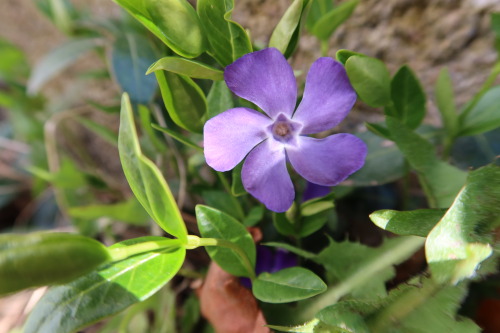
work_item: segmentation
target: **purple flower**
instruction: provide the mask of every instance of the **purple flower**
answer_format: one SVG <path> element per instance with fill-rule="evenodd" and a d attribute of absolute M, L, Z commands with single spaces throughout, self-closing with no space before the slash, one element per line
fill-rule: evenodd
<path fill-rule="evenodd" d="M 351 85 L 343 66 L 331 58 L 323 57 L 314 62 L 307 76 L 303 99 L 295 111 L 297 88 L 293 70 L 284 57 L 277 49 L 270 48 L 245 55 L 226 68 L 224 75 L 226 83 L 233 93 L 254 103 L 264 111 L 266 115 L 251 109 L 241 107 L 230 109 L 207 121 L 204 128 L 204 151 L 207 164 L 218 171 L 227 171 L 233 168 L 247 156 L 242 169 L 242 182 L 247 191 L 266 205 L 268 209 L 278 212 L 286 211 L 292 204 L 295 196 L 294 188 L 287 170 L 287 159 L 302 177 L 315 184 L 326 186 L 335 186 L 363 166 L 367 151 L 366 145 L 356 136 L 349 134 L 335 134 L 322 139 L 316 139 L 307 135 L 331 129 L 343 120 L 356 101 L 356 94 Z"/>

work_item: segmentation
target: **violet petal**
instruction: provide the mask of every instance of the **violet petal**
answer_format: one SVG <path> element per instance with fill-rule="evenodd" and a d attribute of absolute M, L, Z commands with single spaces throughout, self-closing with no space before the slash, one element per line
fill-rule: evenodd
<path fill-rule="evenodd" d="M 333 128 L 344 119 L 355 103 L 357 96 L 350 83 L 344 68 L 340 63 L 330 58 L 324 57 L 315 61 L 308 72 L 303 98 L 292 119 L 304 123 L 301 134 L 312 134 Z"/>
<path fill-rule="evenodd" d="M 252 102 L 258 106 L 273 118 L 281 112 L 291 117 L 296 104 L 297 88 L 295 79 L 292 68 L 287 62 L 284 56 L 276 48 L 268 48 L 263 50 L 247 54 L 240 58 L 230 65 L 226 67 L 224 74 L 225 81 L 232 92 L 239 96 Z"/>
<path fill-rule="evenodd" d="M 243 165 L 242 172 L 242 181 L 245 188 L 250 194 L 259 200 L 269 209 L 276 212 L 284 212 L 292 205 L 295 195 L 293 185 L 287 170 L 285 152 L 283 145 L 272 139 L 268 139 L 260 144 L 250 152 Z"/>
<path fill-rule="evenodd" d="M 204 127 L 204 153 L 207 164 L 217 171 L 226 171 L 233 168 L 242 161 L 249 151 L 267 137 L 266 128 L 272 123 L 271 119 L 260 113 L 254 110 L 243 108 L 234 108 L 226 111 L 214 117 L 207 121 Z"/>
<path fill-rule="evenodd" d="M 279 248 L 277 248 L 274 257 L 274 264 L 271 270 L 268 272 L 273 273 L 286 268 L 297 266 L 298 264 L 296 255 L 283 249 Z"/>
<path fill-rule="evenodd" d="M 362 140 L 351 134 L 343 133 L 329 136 L 323 139 L 317 139 L 309 137 L 299 137 L 299 148 L 287 147 L 287 155 L 292 165 L 299 174 L 308 181 L 325 186 L 334 186 L 344 180 L 350 175 L 361 168 L 364 164 L 367 152 L 366 144 Z"/>
<path fill-rule="evenodd" d="M 320 185 L 307 181 L 306 187 L 303 193 L 303 197 L 302 199 L 304 202 L 313 199 L 325 196 L 331 192 L 331 188 L 328 186 L 324 186 Z"/>

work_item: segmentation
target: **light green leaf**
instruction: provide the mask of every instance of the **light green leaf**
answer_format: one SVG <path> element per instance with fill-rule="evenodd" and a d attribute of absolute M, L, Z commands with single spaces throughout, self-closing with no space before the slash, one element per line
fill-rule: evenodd
<path fill-rule="evenodd" d="M 291 56 L 297 46 L 301 28 L 304 22 L 305 17 L 311 2 L 308 0 L 295 0 L 286 11 L 272 33 L 269 43 L 269 47 L 277 48 L 287 58 Z"/>
<path fill-rule="evenodd" d="M 442 161 L 437 158 L 434 146 L 429 142 L 413 131 L 396 119 L 388 116 L 386 121 L 392 137 L 401 151 L 408 161 L 412 168 L 416 170 L 419 176 L 420 182 L 426 194 L 430 207 L 435 208 L 448 208 L 452 203 L 455 197 L 464 183 L 465 183 L 466 173 Z"/>
<path fill-rule="evenodd" d="M 207 105 L 206 98 L 202 90 L 193 80 L 186 76 L 164 71 L 156 71 L 155 75 L 158 81 L 165 106 L 172 120 L 179 126 L 189 131 L 197 133 L 202 133 L 207 114 Z"/>
<path fill-rule="evenodd" d="M 121 311 L 133 304 L 148 298 L 167 283 L 175 275 L 182 265 L 185 257 L 185 249 L 181 247 L 167 251 L 150 252 L 136 255 L 121 261 L 110 264 L 97 271 L 68 284 L 50 289 L 37 304 L 29 316 L 25 328 L 25 333 L 49 332 L 58 333 L 65 333 L 79 330 L 91 324 Z M 129 240 L 113 245 L 110 249 L 121 248 L 144 242 L 159 240 L 165 240 L 165 238 L 152 236 Z"/>
<path fill-rule="evenodd" d="M 165 133 L 176 140 L 184 144 L 189 147 L 193 148 L 197 150 L 203 150 L 200 146 L 193 142 L 192 141 L 181 134 L 173 130 L 159 126 L 155 124 L 152 124 L 152 128 L 153 128 L 160 131 Z"/>
<path fill-rule="evenodd" d="M 377 59 L 369 57 L 353 55 L 348 58 L 345 64 L 347 73 L 352 85 L 362 100 L 369 105 L 373 107 L 379 107 L 389 105 L 391 102 L 391 84 L 390 75 L 384 63 Z"/>
<path fill-rule="evenodd" d="M 119 142 L 119 150 L 121 163 L 130 186 L 135 195 L 138 200 L 153 219 L 167 232 L 178 238 L 185 243 L 187 239 L 187 231 L 179 210 L 172 194 L 163 176 L 157 166 L 150 160 L 142 154 L 134 122 L 132 109 L 127 93 L 122 96 L 122 106 L 120 119 Z"/>
<path fill-rule="evenodd" d="M 27 60 L 23 52 L 17 47 L 8 41 L 0 37 L 0 79 L 7 82 L 12 80 L 25 79 L 29 72 L 29 65 Z"/>
<path fill-rule="evenodd" d="M 414 235 L 417 236 L 426 237 L 432 229 L 441 219 L 447 210 L 445 209 L 420 209 L 418 210 L 409 211 L 379 210 L 370 214 L 370 219 L 379 227 L 383 229 L 402 236 Z"/>
<path fill-rule="evenodd" d="M 90 272 L 99 266 L 110 260 L 110 256 L 106 248 L 99 241 L 79 235 L 64 233 L 37 232 L 29 234 L 0 234 L 0 295 L 19 291 L 31 287 L 66 283 Z"/>
<path fill-rule="evenodd" d="M 246 254 L 252 267 L 255 267 L 256 253 L 255 245 L 251 236 L 244 226 L 239 222 L 229 215 L 213 208 L 201 205 L 196 205 L 196 215 L 200 232 L 203 238 L 215 238 L 229 241 L 239 246 Z M 215 246 L 217 247 L 207 247 L 206 249 L 211 258 L 222 268 L 231 274 L 237 276 L 244 276 L 249 277 L 253 275 L 253 272 L 248 272 L 247 268 L 242 264 L 242 260 L 238 254 L 231 249 Z"/>
<path fill-rule="evenodd" d="M 105 217 L 120 221 L 127 222 L 136 225 L 146 225 L 149 218 L 149 216 L 139 202 L 134 198 L 130 198 L 129 200 L 107 205 L 99 204 L 83 206 L 72 207 L 68 209 L 68 214 L 75 218 L 81 218 L 90 220 Z"/>
<path fill-rule="evenodd" d="M 57 47 L 44 56 L 40 62 L 34 68 L 27 84 L 27 90 L 29 94 L 33 95 L 37 93 L 44 84 L 64 69 L 74 63 L 83 55 L 89 51 L 96 48 L 102 44 L 102 40 L 98 38 L 83 38 L 79 39 L 73 39 Z"/>
<path fill-rule="evenodd" d="M 433 276 L 437 281 L 454 283 L 474 275 L 478 265 L 493 253 L 490 245 L 493 241 L 490 231 L 500 225 L 500 167 L 492 164 L 471 172 L 470 173 L 465 186 L 460 192 L 452 205 L 441 220 L 428 236 L 426 244 L 426 256 Z"/>
<path fill-rule="evenodd" d="M 183 75 L 194 78 L 201 79 L 207 79 L 217 81 L 224 80 L 223 72 L 217 69 L 200 62 L 183 58 L 171 56 L 162 58 L 157 61 L 150 66 L 146 74 L 149 74 L 155 71 L 164 70 Z"/>
<path fill-rule="evenodd" d="M 336 29 L 350 17 L 359 3 L 359 0 L 349 0 L 341 3 L 337 6 L 321 17 L 311 29 L 311 33 L 320 39 L 325 41 L 329 39 Z"/>
<path fill-rule="evenodd" d="M 307 333 L 330 333 L 334 332 L 336 333 L 335 328 L 322 322 L 317 319 L 314 319 L 302 325 L 292 326 L 266 325 L 272 329 L 281 332 L 286 332 Z"/>
<path fill-rule="evenodd" d="M 460 126 L 460 131 L 458 135 L 463 136 L 480 134 L 494 129 L 500 127 L 500 86 L 495 86 L 489 90 L 482 96 L 474 107 L 466 113 L 462 113 L 459 118 Z"/>
<path fill-rule="evenodd" d="M 365 55 L 360 53 L 349 50 L 343 49 L 341 49 L 336 52 L 336 60 L 340 62 L 344 65 L 345 65 L 347 60 L 352 56 L 365 56 Z"/>
<path fill-rule="evenodd" d="M 275 273 L 261 273 L 252 283 L 252 290 L 255 297 L 263 302 L 274 303 L 284 303 L 296 301 L 312 297 L 325 291 L 327 287 L 323 281 L 315 274 L 309 270 L 301 267 L 293 267 L 281 270 Z"/>
<path fill-rule="evenodd" d="M 209 0 L 197 0 L 197 12 L 207 34 L 210 47 L 209 53 L 223 66 L 227 66 L 245 54 L 252 52 L 252 45 L 246 31 L 237 23 L 230 19 L 234 6 L 234 0 L 215 1 Z"/>
<path fill-rule="evenodd" d="M 234 107 L 234 104 L 231 92 L 224 81 L 218 81 L 214 82 L 209 92 L 207 97 L 208 111 L 208 119 L 209 119 L 225 111 Z"/>
<path fill-rule="evenodd" d="M 313 0 L 309 12 L 307 16 L 306 25 L 308 31 L 312 31 L 313 26 L 314 26 L 317 21 L 331 10 L 333 9 L 333 1 L 331 0 Z"/>
<path fill-rule="evenodd" d="M 440 72 L 435 86 L 435 91 L 436 103 L 439 111 L 440 111 L 446 132 L 449 137 L 454 137 L 457 133 L 459 129 L 458 126 L 458 111 L 457 111 L 454 98 L 453 85 L 449 72 L 447 68 L 443 68 Z"/>
<path fill-rule="evenodd" d="M 417 77 L 407 65 L 401 67 L 395 75 L 391 82 L 391 94 L 394 105 L 386 110 L 388 114 L 397 118 L 410 128 L 415 129 L 420 125 L 426 114 L 426 96 Z"/>

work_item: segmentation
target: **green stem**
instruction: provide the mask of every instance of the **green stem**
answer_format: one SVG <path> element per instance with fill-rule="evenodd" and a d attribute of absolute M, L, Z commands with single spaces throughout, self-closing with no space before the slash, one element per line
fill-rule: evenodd
<path fill-rule="evenodd" d="M 324 57 L 328 56 L 329 47 L 329 43 L 328 40 L 321 40 L 321 53 L 322 57 Z"/>
<path fill-rule="evenodd" d="M 127 246 L 115 248 L 108 249 L 112 262 L 123 260 L 132 256 L 144 253 L 155 251 L 162 251 L 167 249 L 172 248 L 180 247 L 182 244 L 180 240 L 176 239 L 166 239 L 154 241 L 150 241 Z"/>

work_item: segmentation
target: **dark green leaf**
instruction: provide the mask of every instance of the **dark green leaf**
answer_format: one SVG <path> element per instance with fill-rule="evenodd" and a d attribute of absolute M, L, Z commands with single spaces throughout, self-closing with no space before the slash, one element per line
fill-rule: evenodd
<path fill-rule="evenodd" d="M 369 57 L 353 55 L 348 58 L 345 64 L 347 73 L 352 85 L 362 100 L 367 104 L 373 107 L 379 107 L 389 105 L 391 102 L 391 84 L 390 75 L 384 63 L 377 59 Z"/>
<path fill-rule="evenodd" d="M 225 240 L 237 244 L 246 254 L 253 268 L 255 266 L 256 254 L 255 245 L 251 236 L 244 226 L 239 222 L 230 216 L 218 210 L 206 206 L 196 205 L 196 215 L 200 232 L 203 238 L 215 238 Z M 207 247 L 206 249 L 211 258 L 220 266 L 229 273 L 236 276 L 244 276 L 249 277 L 253 275 L 253 272 L 249 272 L 242 263 L 242 260 L 238 254 L 230 249 L 217 246 L 218 247 Z"/>
<path fill-rule="evenodd" d="M 209 119 L 225 111 L 234 107 L 234 104 L 231 92 L 224 81 L 217 81 L 219 82 L 214 82 L 209 92 L 207 97 L 208 111 L 208 119 Z"/>
<path fill-rule="evenodd" d="M 491 13 L 491 26 L 492 30 L 497 37 L 498 38 L 500 38 L 500 12 L 494 12 L 496 13 Z"/>
<path fill-rule="evenodd" d="M 202 150 L 202 148 L 198 145 L 190 140 L 181 134 L 173 130 L 159 126 L 155 124 L 152 124 L 152 128 L 161 131 L 165 133 L 176 140 L 184 144 L 189 147 L 193 148 L 197 150 Z"/>
<path fill-rule="evenodd" d="M 414 129 L 418 127 L 425 116 L 426 110 L 426 97 L 424 92 L 418 79 L 411 69 L 407 66 L 402 66 L 395 75 L 391 83 L 391 94 L 394 105 L 394 108 L 390 108 L 387 110 L 394 110 L 395 114 L 388 114 L 397 118 L 410 128 Z"/>
<path fill-rule="evenodd" d="M 325 41 L 329 39 L 336 29 L 351 16 L 359 2 L 359 0 L 349 0 L 341 3 L 337 6 L 324 15 L 316 22 L 311 30 L 311 33 L 320 39 Z"/>
<path fill-rule="evenodd" d="M 135 198 L 128 199 L 130 200 L 106 205 L 99 204 L 83 206 L 72 207 L 68 209 L 68 214 L 73 217 L 86 219 L 90 220 L 105 217 L 137 225 L 146 225 L 149 219 L 149 215 Z"/>
<path fill-rule="evenodd" d="M 500 141 L 500 128 L 499 128 L 492 131 L 474 136 L 460 137 L 455 140 L 452 150 L 452 158 L 453 164 L 465 170 L 472 168 L 478 168 L 493 162 L 500 154 L 500 145 L 498 144 Z"/>
<path fill-rule="evenodd" d="M 281 270 L 275 273 L 262 273 L 252 282 L 252 290 L 255 297 L 262 301 L 270 303 L 284 303 L 296 301 L 312 297 L 325 291 L 327 287 L 323 281 L 315 274 L 309 270 L 301 267 L 293 267 Z"/>
<path fill-rule="evenodd" d="M 232 178 L 231 191 L 234 196 L 239 196 L 243 195 L 247 193 L 243 185 L 241 177 L 241 173 L 243 164 L 243 162 L 241 162 L 233 169 L 232 174 Z"/>
<path fill-rule="evenodd" d="M 288 219 L 285 213 L 273 213 L 273 224 L 277 231 L 281 234 L 287 236 L 294 236 L 296 233 L 295 227 L 293 222 Z"/>
<path fill-rule="evenodd" d="M 207 105 L 206 98 L 203 92 L 197 84 L 193 80 L 186 76 L 168 72 L 159 71 L 154 73 L 158 81 L 165 106 L 172 120 L 179 126 L 192 132 L 202 133 L 203 127 L 207 113 Z"/>
<path fill-rule="evenodd" d="M 449 72 L 447 68 L 443 68 L 440 72 L 438 78 L 436 82 L 435 89 L 436 103 L 439 111 L 440 111 L 444 126 L 449 137 L 454 137 L 457 133 L 459 129 L 458 126 L 458 113 L 455 104 L 453 86 Z"/>
<path fill-rule="evenodd" d="M 106 248 L 99 241 L 79 235 L 64 233 L 56 233 L 41 232 L 28 234 L 0 234 L 0 295 L 14 292 L 31 287 L 66 283 L 90 272 L 99 266 L 110 260 L 110 256 Z"/>
<path fill-rule="evenodd" d="M 480 99 L 475 106 L 466 113 L 462 113 L 459 118 L 460 124 L 460 131 L 458 135 L 463 136 L 480 134 L 494 129 L 500 126 L 500 86 L 495 86 L 486 92 Z"/>
<path fill-rule="evenodd" d="M 134 122 L 132 109 L 127 93 L 122 96 L 122 107 L 120 119 L 119 142 L 119 148 L 120 158 L 125 175 L 133 192 L 138 200 L 153 219 L 167 232 L 178 238 L 184 242 L 187 240 L 187 233 L 185 225 L 173 196 L 163 176 L 157 166 L 150 160 L 142 154 Z"/>
<path fill-rule="evenodd" d="M 74 332 L 104 318 L 117 313 L 133 304 L 148 298 L 169 281 L 175 275 L 182 265 L 185 257 L 185 249 L 181 247 L 167 251 L 152 252 L 136 255 L 104 267 L 100 270 L 83 277 L 69 284 L 53 288 L 47 292 L 34 308 L 27 321 L 24 333 L 46 332 L 61 333 Z M 144 242 L 166 239 L 161 237 L 143 237 L 114 244 L 110 249 L 125 247 Z"/>
<path fill-rule="evenodd" d="M 384 126 L 380 124 L 376 123 L 365 123 L 366 128 L 371 132 L 382 138 L 390 140 L 392 140 L 390 137 L 390 133 L 388 129 Z M 370 148 L 369 151 L 370 153 Z"/>
<path fill-rule="evenodd" d="M 211 207 L 230 215 L 234 218 L 238 220 L 243 220 L 245 216 L 240 205 L 236 199 L 232 195 L 220 190 L 204 190 L 201 194 L 206 204 Z"/>
<path fill-rule="evenodd" d="M 446 209 L 418 209 L 420 210 L 406 211 L 384 210 L 376 211 L 370 215 L 370 219 L 379 227 L 383 229 L 403 236 L 412 235 L 426 237 L 432 229 L 438 223 L 445 213 Z"/>
<path fill-rule="evenodd" d="M 264 207 L 261 205 L 257 206 L 252 207 L 246 217 L 242 221 L 245 226 L 250 227 L 254 226 L 260 222 L 263 218 L 264 214 Z"/>
<path fill-rule="evenodd" d="M 176 57 L 171 56 L 162 58 L 157 61 L 150 66 L 146 74 L 149 74 L 155 71 L 164 70 L 194 78 L 203 79 L 208 79 L 218 81 L 224 79 L 223 72 L 219 70 L 197 61 Z"/>
<path fill-rule="evenodd" d="M 314 253 L 309 252 L 286 243 L 272 242 L 267 242 L 265 243 L 261 243 L 261 245 L 269 246 L 274 247 L 281 248 L 307 259 L 314 259 L 317 255 Z"/>
<path fill-rule="evenodd" d="M 231 15 L 234 5 L 234 0 L 215 1 L 209 0 L 197 0 L 197 11 L 201 21 L 207 34 L 210 46 L 210 54 L 223 66 L 227 66 L 237 59 L 246 54 L 252 52 L 252 46 L 249 38 L 245 30 L 237 23 L 231 20 Z"/>
<path fill-rule="evenodd" d="M 331 0 L 313 0 L 309 12 L 307 16 L 306 26 L 308 30 L 308 31 L 312 31 L 312 29 L 316 22 L 333 8 L 333 1 Z"/>

